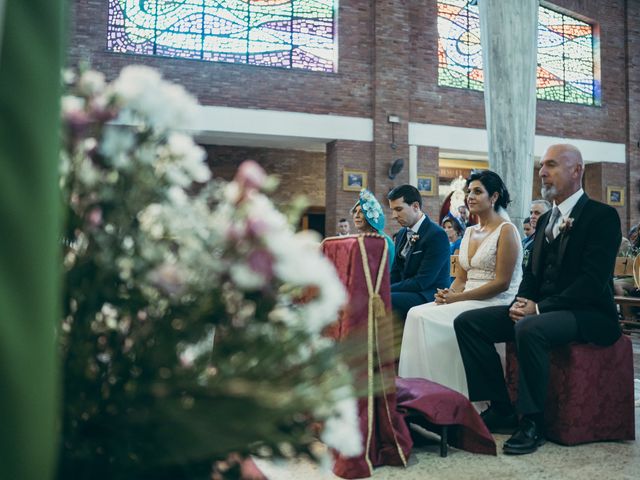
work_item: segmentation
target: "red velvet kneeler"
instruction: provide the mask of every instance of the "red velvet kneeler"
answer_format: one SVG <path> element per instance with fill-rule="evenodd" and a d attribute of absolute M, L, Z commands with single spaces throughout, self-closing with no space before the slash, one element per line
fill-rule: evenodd
<path fill-rule="evenodd" d="M 606 440 L 635 440 L 635 430 L 633 359 L 632 345 L 628 336 L 622 335 L 618 341 L 609 347 L 575 343 L 551 350 L 550 380 L 545 407 L 545 424 L 547 438 L 555 442 L 567 445 Z M 518 368 L 515 350 L 515 343 L 507 343 L 507 370 L 506 375 L 507 385 L 512 401 L 517 399 Z"/>

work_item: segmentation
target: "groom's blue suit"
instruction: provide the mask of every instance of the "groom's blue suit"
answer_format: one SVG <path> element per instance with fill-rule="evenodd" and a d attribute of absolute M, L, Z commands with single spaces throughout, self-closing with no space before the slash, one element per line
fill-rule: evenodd
<path fill-rule="evenodd" d="M 448 238 L 444 230 L 426 216 L 417 233 L 418 237 L 411 246 L 405 258 L 401 255 L 407 240 L 407 228 L 402 228 L 397 234 L 395 243 L 396 247 L 395 259 L 390 275 L 392 303 L 394 309 L 403 320 L 411 307 L 433 301 L 437 288 L 448 288 L 450 281 L 450 251 Z"/>

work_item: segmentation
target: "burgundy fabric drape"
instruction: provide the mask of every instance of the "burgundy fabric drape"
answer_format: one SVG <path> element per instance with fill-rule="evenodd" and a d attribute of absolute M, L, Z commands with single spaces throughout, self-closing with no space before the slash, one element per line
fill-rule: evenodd
<path fill-rule="evenodd" d="M 397 411 L 395 384 L 395 365 L 393 356 L 390 291 L 387 244 L 383 237 L 375 235 L 358 235 L 354 236 L 329 238 L 322 243 L 323 252 L 335 265 L 339 276 L 348 291 L 349 300 L 339 320 L 327 332 L 331 337 L 350 344 L 350 351 L 354 352 L 350 359 L 351 368 L 355 378 L 356 388 L 360 395 L 358 410 L 364 445 L 363 454 L 357 457 L 347 458 L 337 455 L 333 473 L 344 478 L 364 478 L 372 475 L 374 467 L 384 465 L 405 466 L 412 447 L 411 436 L 402 415 Z"/>
<path fill-rule="evenodd" d="M 348 342 L 350 357 L 349 361 L 359 396 L 358 407 L 364 454 L 348 459 L 337 454 L 333 473 L 344 478 L 361 478 L 371 476 L 374 467 L 383 465 L 406 466 L 412 446 L 412 440 L 406 421 L 454 426 L 449 437 L 451 445 L 475 453 L 496 454 L 495 442 L 469 400 L 460 393 L 424 379 L 397 379 L 393 351 L 393 329 L 391 321 L 391 306 L 388 262 L 385 256 L 386 241 L 378 235 L 354 235 L 345 237 L 330 237 L 321 244 L 325 256 L 334 263 L 340 279 L 348 291 L 349 299 L 337 322 L 326 330 L 327 335 L 342 342 Z"/>

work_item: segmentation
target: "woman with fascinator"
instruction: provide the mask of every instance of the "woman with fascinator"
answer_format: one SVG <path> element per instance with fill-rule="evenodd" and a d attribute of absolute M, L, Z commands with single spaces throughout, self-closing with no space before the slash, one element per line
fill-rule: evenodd
<path fill-rule="evenodd" d="M 449 289 L 438 289 L 434 302 L 414 307 L 409 310 L 404 328 L 399 365 L 399 375 L 406 378 L 413 377 L 426 378 L 468 395 L 467 381 L 453 325 L 454 319 L 463 312 L 488 306 L 508 305 L 514 298 L 521 280 L 522 247 L 517 229 L 510 221 L 505 209 L 510 201 L 508 192 L 501 178 L 492 171 L 484 170 L 473 174 L 466 180 L 467 200 L 470 212 L 478 217 L 478 224 L 467 227 L 461 242 L 459 257 L 460 272 Z"/>
<path fill-rule="evenodd" d="M 393 240 L 384 232 L 385 218 L 381 205 L 371 191 L 363 188 L 360 192 L 358 201 L 351 210 L 355 228 L 357 229 L 358 233 L 375 233 L 384 237 L 388 246 L 389 267 L 391 268 L 395 255 L 395 246 Z"/>

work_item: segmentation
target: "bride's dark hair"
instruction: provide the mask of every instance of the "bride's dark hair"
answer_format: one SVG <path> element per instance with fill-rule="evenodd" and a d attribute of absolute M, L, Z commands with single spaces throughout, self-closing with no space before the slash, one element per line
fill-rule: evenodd
<path fill-rule="evenodd" d="M 499 175 L 492 171 L 488 170 L 483 170 L 472 173 L 468 178 L 466 182 L 466 187 L 468 188 L 471 182 L 476 180 L 480 181 L 488 193 L 490 198 L 495 192 L 498 192 L 498 198 L 494 204 L 494 208 L 497 212 L 500 207 L 506 209 L 508 204 L 511 202 L 509 193 L 504 183 Z"/>

